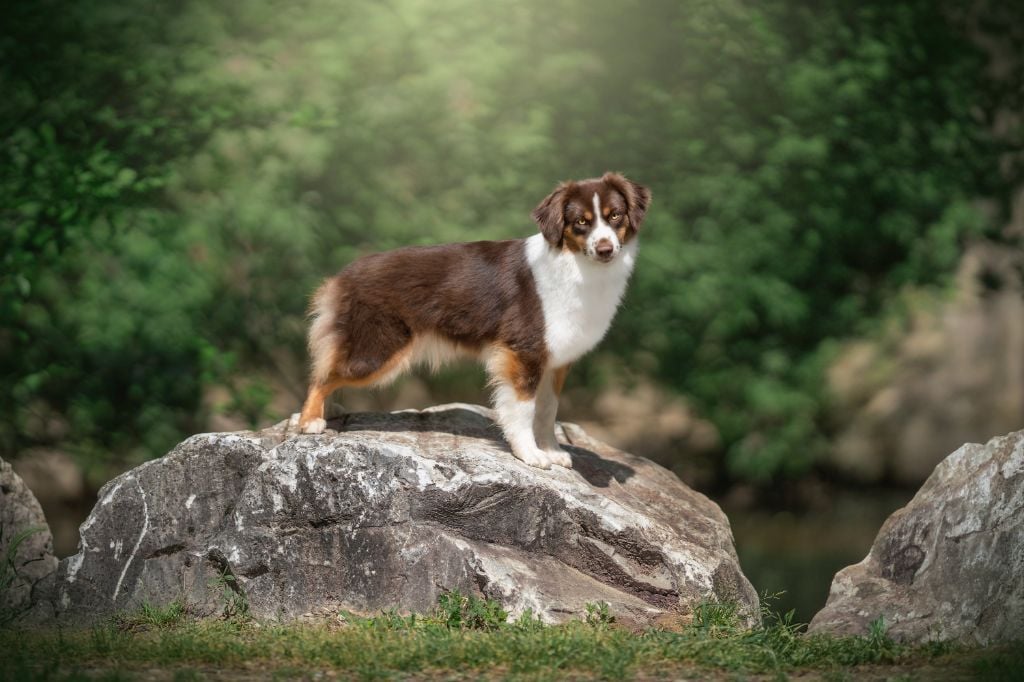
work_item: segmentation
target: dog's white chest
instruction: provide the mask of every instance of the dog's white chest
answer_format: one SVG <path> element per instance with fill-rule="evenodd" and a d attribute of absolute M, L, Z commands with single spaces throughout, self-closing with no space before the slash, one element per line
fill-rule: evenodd
<path fill-rule="evenodd" d="M 625 245 L 615 261 L 609 264 L 595 263 L 583 256 L 552 249 L 540 234 L 526 240 L 526 254 L 542 305 L 545 323 L 545 341 L 550 357 L 551 366 L 558 367 L 577 360 L 596 345 L 607 332 L 624 292 L 635 261 L 636 239 Z"/>

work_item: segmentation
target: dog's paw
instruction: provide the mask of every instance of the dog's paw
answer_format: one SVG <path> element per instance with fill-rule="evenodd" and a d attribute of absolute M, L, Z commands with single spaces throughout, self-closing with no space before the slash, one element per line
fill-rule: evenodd
<path fill-rule="evenodd" d="M 293 413 L 290 417 L 286 428 L 290 431 L 295 431 L 298 429 L 300 421 L 300 413 Z"/>
<path fill-rule="evenodd" d="M 322 418 L 318 418 L 310 421 L 302 427 L 301 432 L 307 434 L 320 434 L 324 432 L 326 428 L 326 420 Z"/>
<path fill-rule="evenodd" d="M 538 448 L 522 449 L 512 451 L 514 456 L 522 461 L 527 465 L 542 469 L 550 469 L 551 463 L 546 453 Z"/>
<path fill-rule="evenodd" d="M 570 469 L 572 468 L 572 459 L 568 452 L 557 446 L 552 447 L 545 447 L 544 452 L 550 462 L 555 465 Z"/>

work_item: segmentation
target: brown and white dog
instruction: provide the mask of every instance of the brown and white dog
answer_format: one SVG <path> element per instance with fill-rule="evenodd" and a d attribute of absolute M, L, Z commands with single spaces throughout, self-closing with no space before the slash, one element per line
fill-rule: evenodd
<path fill-rule="evenodd" d="M 552 464 L 571 468 L 571 459 L 556 441 L 554 429 L 558 399 L 570 364 L 592 349 L 607 332 L 633 270 L 637 251 L 637 236 L 651 197 L 649 190 L 613 172 L 599 178 L 561 183 L 532 213 L 541 233 L 525 239 L 404 248 L 360 258 L 323 283 L 312 298 L 309 343 L 312 365 L 310 388 L 298 421 L 302 433 L 315 434 L 325 431 L 324 404 L 330 394 L 341 387 L 379 385 L 392 380 L 413 364 L 421 361 L 436 367 L 455 356 L 468 355 L 482 359 L 494 387 L 493 400 L 498 421 L 515 457 L 532 466 L 547 468 Z"/>

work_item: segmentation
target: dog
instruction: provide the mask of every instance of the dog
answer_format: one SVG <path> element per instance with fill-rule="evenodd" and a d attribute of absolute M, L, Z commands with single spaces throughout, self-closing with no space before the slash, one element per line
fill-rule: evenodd
<path fill-rule="evenodd" d="M 460 355 L 482 359 L 491 381 L 496 419 L 515 457 L 529 465 L 545 469 L 555 465 L 572 468 L 571 458 L 557 443 L 554 427 L 559 397 L 570 365 L 594 347 L 606 334 L 634 269 L 639 231 L 651 199 L 651 191 L 618 173 L 607 173 L 599 178 L 560 183 L 531 213 L 540 233 L 524 239 L 409 247 L 361 257 L 322 284 L 311 299 L 308 343 L 311 362 L 310 387 L 297 423 L 302 434 L 321 434 L 325 429 L 324 401 L 338 388 L 387 384 L 417 362 L 436 367 Z"/>

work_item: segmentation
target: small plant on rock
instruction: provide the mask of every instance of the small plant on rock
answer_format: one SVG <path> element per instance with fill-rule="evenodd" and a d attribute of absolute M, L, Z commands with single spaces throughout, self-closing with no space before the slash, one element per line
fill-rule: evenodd
<path fill-rule="evenodd" d="M 450 629 L 496 630 L 507 624 L 508 614 L 497 601 L 486 599 L 481 599 L 472 595 L 464 595 L 457 590 L 443 593 L 438 598 L 438 608 L 435 615 L 441 622 Z"/>
<path fill-rule="evenodd" d="M 615 623 L 615 616 L 610 612 L 610 608 L 608 603 L 603 601 L 594 603 L 585 603 L 586 614 L 584 619 L 587 624 L 596 627 L 606 627 Z"/>
<path fill-rule="evenodd" d="M 245 620 L 249 614 L 249 604 L 246 596 L 237 583 L 237 578 L 226 568 L 222 568 L 217 576 L 209 581 L 208 586 L 219 590 L 222 602 L 224 604 L 223 617 L 227 620 Z"/>

